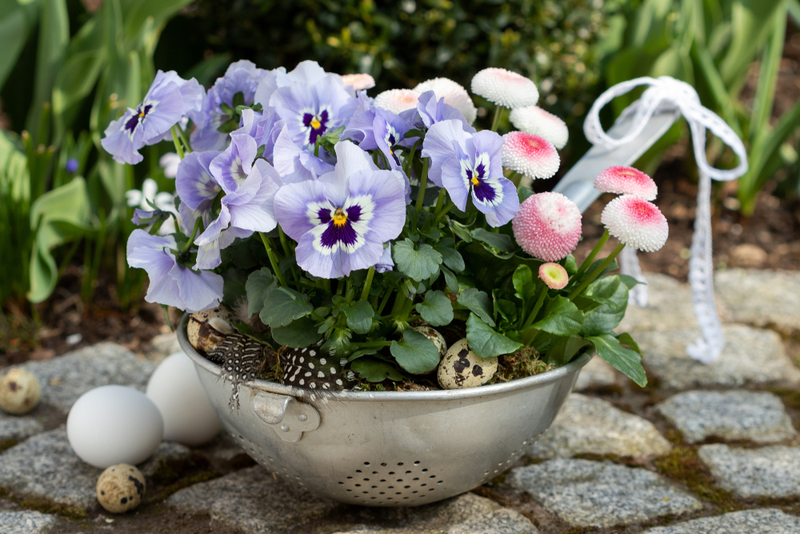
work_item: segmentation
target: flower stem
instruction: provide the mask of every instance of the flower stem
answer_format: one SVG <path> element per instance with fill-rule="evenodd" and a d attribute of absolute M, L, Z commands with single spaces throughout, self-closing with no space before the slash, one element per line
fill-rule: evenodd
<path fill-rule="evenodd" d="M 515 171 L 512 171 L 512 172 L 508 179 L 513 183 L 515 187 L 519 187 L 520 182 L 522 177 L 522 175 Z"/>
<path fill-rule="evenodd" d="M 175 126 L 185 149 L 185 153 L 191 153 L 192 151 L 191 145 L 189 139 L 186 134 L 185 130 L 177 126 Z"/>
<path fill-rule="evenodd" d="M 548 292 L 548 289 L 546 285 L 542 284 L 539 295 L 533 309 L 524 324 L 522 328 L 524 329 L 532 325 L 541 307 Z"/>
<path fill-rule="evenodd" d="M 177 133 L 177 126 L 172 126 L 171 130 L 173 142 L 180 159 L 182 159 L 185 157 L 183 149 Z"/>
<path fill-rule="evenodd" d="M 186 253 L 194 243 L 194 240 L 202 224 L 202 217 L 198 217 L 195 222 L 195 224 L 193 228 L 192 233 L 187 242 L 181 251 L 181 253 Z"/>
<path fill-rule="evenodd" d="M 612 262 L 625 246 L 625 243 L 620 243 L 604 261 L 588 275 L 580 285 L 572 291 L 568 297 L 569 300 L 573 300 L 577 296 L 592 282 L 599 276 L 608 265 Z"/>
<path fill-rule="evenodd" d="M 580 276 L 592 263 L 599 252 L 608 240 L 610 236 L 608 229 L 606 229 L 602 235 L 598 242 L 592 250 L 588 257 L 583 261 L 578 271 L 575 276 Z"/>
<path fill-rule="evenodd" d="M 263 232 L 258 232 L 264 245 L 272 268 L 274 273 L 278 280 L 281 286 L 286 287 L 288 286 L 279 268 L 279 263 L 275 254 L 272 248 L 270 241 Z"/>
<path fill-rule="evenodd" d="M 367 276 L 364 287 L 361 294 L 361 300 L 368 300 L 370 290 L 372 282 L 374 277 L 375 271 L 374 267 L 370 267 Z"/>
<path fill-rule="evenodd" d="M 430 158 L 424 158 L 423 161 L 422 175 L 420 181 L 420 186 L 417 199 L 415 206 L 417 213 L 419 214 L 423 208 L 425 192 L 427 184 L 428 178 L 428 170 L 429 166 Z"/>
<path fill-rule="evenodd" d="M 499 127 L 502 120 L 502 116 L 503 116 L 506 109 L 505 107 L 498 105 L 496 108 L 491 129 L 491 131 L 496 132 Z"/>

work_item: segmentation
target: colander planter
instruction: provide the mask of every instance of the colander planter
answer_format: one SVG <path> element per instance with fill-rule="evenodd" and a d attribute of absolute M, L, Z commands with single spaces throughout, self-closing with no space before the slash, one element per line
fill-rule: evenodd
<path fill-rule="evenodd" d="M 568 395 L 581 369 L 593 356 L 587 353 L 570 363 L 552 371 L 507 383 L 460 390 L 412 392 L 329 392 L 322 398 L 312 395 L 313 391 L 260 380 L 248 382 L 240 386 L 240 409 L 232 411 L 227 408 L 232 386 L 220 378 L 220 367 L 209 361 L 191 346 L 186 336 L 187 314 L 179 324 L 178 337 L 181 347 L 192 360 L 208 397 L 225 428 L 253 459 L 268 469 L 318 495 L 345 503 L 372 506 L 414 506 L 434 502 L 471 490 L 500 474 L 521 457 L 527 447 L 549 427 Z"/>

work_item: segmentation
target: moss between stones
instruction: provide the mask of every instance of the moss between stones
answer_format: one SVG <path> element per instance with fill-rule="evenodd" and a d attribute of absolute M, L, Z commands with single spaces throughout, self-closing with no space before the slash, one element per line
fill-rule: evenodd
<path fill-rule="evenodd" d="M 1 453 L 10 448 L 14 446 L 18 443 L 16 439 L 9 438 L 7 439 L 0 440 L 0 453 Z"/>
<path fill-rule="evenodd" d="M 87 518 L 88 514 L 84 508 L 79 506 L 54 503 L 44 499 L 26 498 L 15 495 L 12 491 L 7 488 L 0 488 L 0 499 L 8 499 L 23 508 L 37 511 L 47 514 L 55 514 L 69 519 L 80 520 Z"/>
<path fill-rule="evenodd" d="M 654 461 L 654 465 L 659 473 L 685 485 L 694 493 L 703 500 L 718 507 L 720 512 L 724 513 L 745 508 L 732 494 L 717 487 L 713 477 L 698 457 L 696 448 L 677 445 L 670 452 Z"/>
<path fill-rule="evenodd" d="M 212 480 L 221 476 L 220 472 L 214 471 L 206 471 L 192 476 L 183 478 L 174 483 L 163 488 L 158 493 L 148 500 L 148 502 L 161 501 L 166 499 L 176 492 L 195 484 Z"/>

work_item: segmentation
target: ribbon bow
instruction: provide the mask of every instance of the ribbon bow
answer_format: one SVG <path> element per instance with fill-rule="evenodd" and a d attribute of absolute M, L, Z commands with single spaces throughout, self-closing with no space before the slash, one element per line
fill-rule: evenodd
<path fill-rule="evenodd" d="M 701 105 L 696 91 L 688 84 L 670 77 L 642 77 L 617 84 L 606 91 L 596 100 L 589 112 L 584 124 L 584 132 L 587 139 L 595 145 L 611 149 L 636 141 L 653 115 L 667 113 L 683 115 L 691 129 L 694 151 L 699 171 L 699 183 L 696 216 L 689 265 L 689 277 L 694 310 L 703 336 L 687 347 L 687 354 L 694 359 L 706 363 L 713 363 L 722 352 L 725 343 L 714 299 L 711 237 L 710 180 L 728 181 L 740 177 L 748 170 L 746 149 L 738 136 L 720 117 Z M 640 98 L 622 112 L 617 121 L 630 120 L 632 124 L 628 132 L 621 138 L 612 138 L 602 128 L 599 118 L 599 111 L 613 99 L 641 85 L 649 85 Z M 729 170 L 717 169 L 709 165 L 705 153 L 706 130 L 710 131 L 728 145 L 739 158 L 739 166 Z M 625 248 L 621 260 L 622 268 L 638 278 L 642 275 L 634 251 Z M 639 292 L 633 300 L 646 303 L 646 293 Z M 634 290 L 641 288 L 645 290 L 647 286 L 637 286 Z"/>

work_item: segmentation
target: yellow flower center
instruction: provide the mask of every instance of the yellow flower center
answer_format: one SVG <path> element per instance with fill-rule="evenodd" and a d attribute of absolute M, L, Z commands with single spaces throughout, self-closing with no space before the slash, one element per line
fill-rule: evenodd
<path fill-rule="evenodd" d="M 340 227 L 346 224 L 347 219 L 347 215 L 345 211 L 341 208 L 337 208 L 332 218 L 333 222 L 336 227 Z"/>
<path fill-rule="evenodd" d="M 476 177 L 472 177 L 471 180 L 472 184 L 475 186 L 479 185 L 480 182 L 479 181 Z"/>
<path fill-rule="evenodd" d="M 314 118 L 310 123 L 313 129 L 319 129 L 321 126 L 321 122 L 316 118 Z"/>
<path fill-rule="evenodd" d="M 145 116 L 145 112 L 143 111 L 141 111 L 138 116 L 140 118 L 141 118 Z"/>

